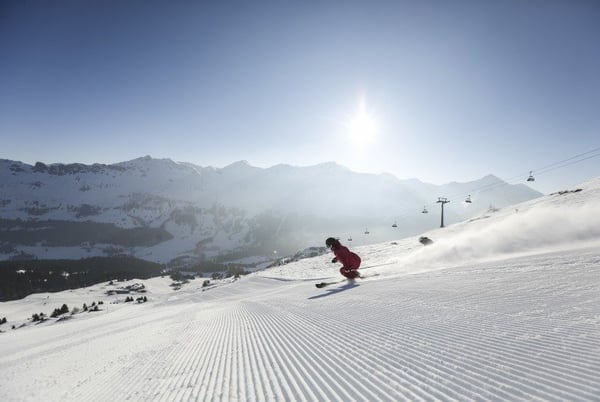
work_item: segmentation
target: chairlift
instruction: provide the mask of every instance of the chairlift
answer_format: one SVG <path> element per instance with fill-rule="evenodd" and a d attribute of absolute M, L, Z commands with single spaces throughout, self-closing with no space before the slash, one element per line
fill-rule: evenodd
<path fill-rule="evenodd" d="M 396 222 L 393 222 L 395 223 L 391 226 L 394 228 L 397 228 L 398 226 Z"/>
<path fill-rule="evenodd" d="M 535 179 L 532 174 L 532 171 L 530 171 L 529 177 L 527 179 L 528 182 L 532 182 L 536 180 Z"/>
<path fill-rule="evenodd" d="M 472 203 L 471 197 L 472 196 L 468 195 L 465 201 L 465 203 L 470 203 L 468 204 Z"/>
<path fill-rule="evenodd" d="M 364 233 L 366 235 L 370 234 L 370 233 L 367 228 Z"/>
<path fill-rule="evenodd" d="M 348 242 L 352 242 L 353 241 L 351 236 L 350 238 L 349 236 L 348 241 Z"/>
<path fill-rule="evenodd" d="M 427 207 L 426 209 L 426 205 L 423 209 L 422 213 L 425 214 L 429 213 L 428 212 Z"/>

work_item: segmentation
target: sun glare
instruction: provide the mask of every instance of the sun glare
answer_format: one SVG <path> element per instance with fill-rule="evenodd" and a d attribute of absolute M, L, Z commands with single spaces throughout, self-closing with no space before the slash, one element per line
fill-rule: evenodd
<path fill-rule="evenodd" d="M 347 125 L 350 141 L 355 145 L 360 147 L 365 146 L 374 141 L 377 130 L 377 124 L 372 115 L 368 112 L 364 101 L 361 101 L 357 112 L 350 120 Z"/>

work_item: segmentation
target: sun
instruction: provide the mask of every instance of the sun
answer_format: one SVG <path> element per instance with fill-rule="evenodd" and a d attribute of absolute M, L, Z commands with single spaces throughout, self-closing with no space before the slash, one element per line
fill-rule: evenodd
<path fill-rule="evenodd" d="M 356 113 L 349 121 L 347 125 L 349 139 L 354 146 L 362 147 L 366 146 L 374 141 L 378 129 L 376 120 L 369 112 L 366 107 L 364 100 L 362 100 L 359 105 L 358 111 Z"/>

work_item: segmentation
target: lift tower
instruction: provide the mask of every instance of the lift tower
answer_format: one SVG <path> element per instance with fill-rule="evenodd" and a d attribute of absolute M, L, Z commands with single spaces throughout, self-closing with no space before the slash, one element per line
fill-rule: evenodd
<path fill-rule="evenodd" d="M 439 227 L 443 228 L 444 226 L 444 206 L 445 204 L 451 202 L 446 198 L 438 197 L 438 199 L 439 200 L 436 202 L 441 204 L 441 226 Z"/>

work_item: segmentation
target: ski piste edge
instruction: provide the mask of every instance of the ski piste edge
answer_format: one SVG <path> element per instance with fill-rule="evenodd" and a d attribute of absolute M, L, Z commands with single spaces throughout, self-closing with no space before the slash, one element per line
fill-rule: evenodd
<path fill-rule="evenodd" d="M 347 281 L 347 279 L 342 280 L 330 282 L 321 282 L 314 285 L 318 288 L 324 288 L 324 287 L 338 284 L 343 283 Z M 355 278 L 357 279 L 364 279 L 380 275 L 378 274 L 369 274 L 371 275 L 366 275 Z"/>

